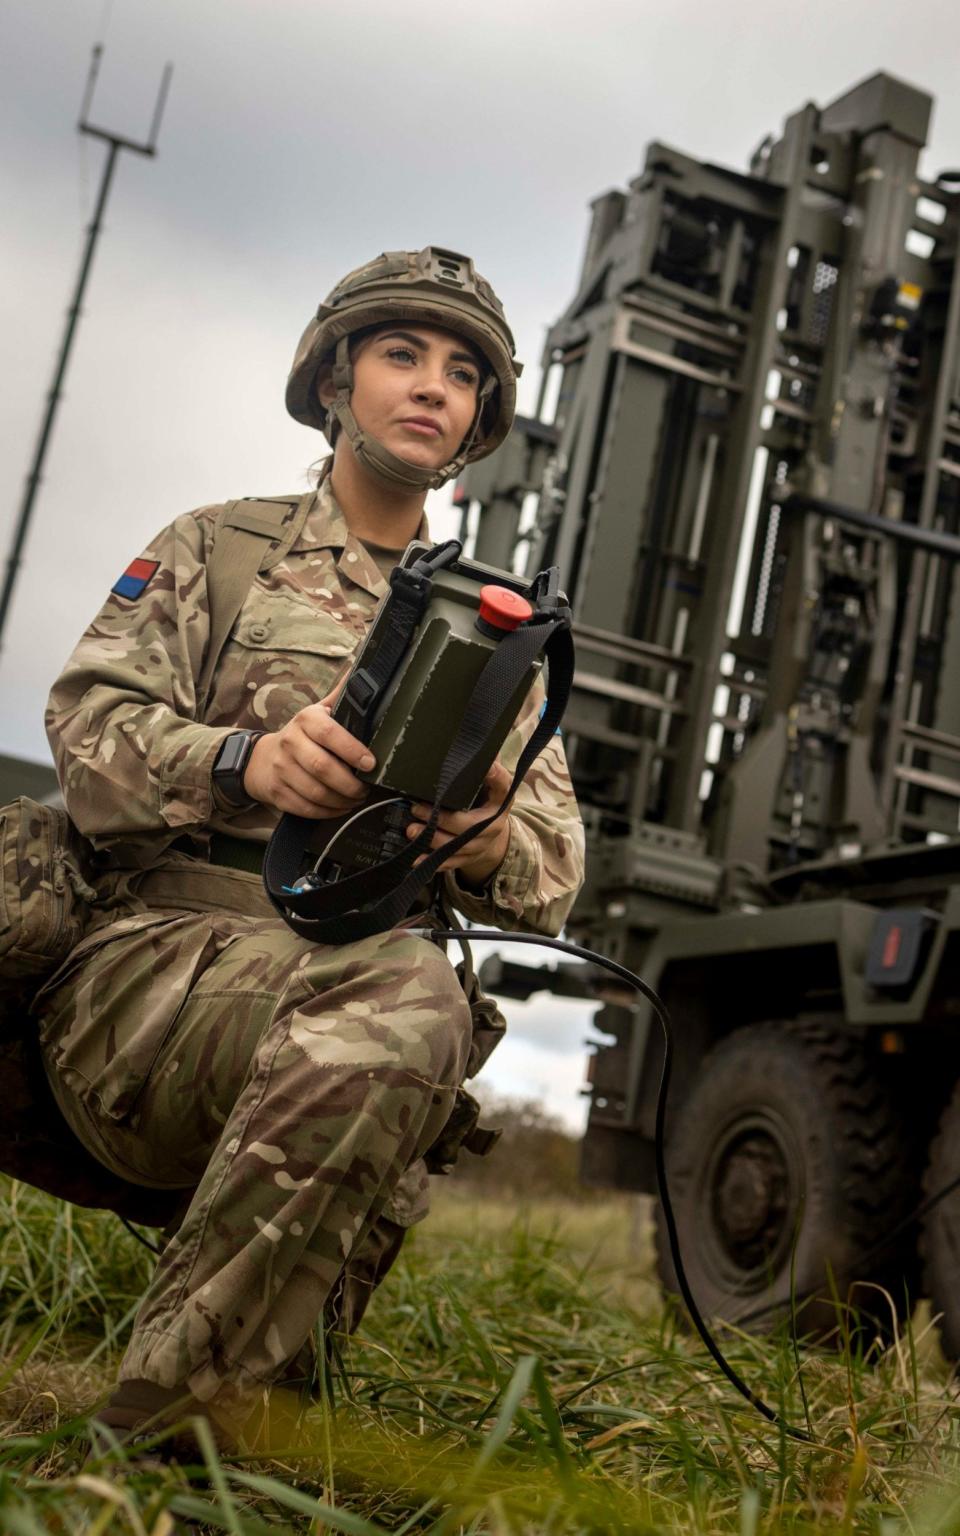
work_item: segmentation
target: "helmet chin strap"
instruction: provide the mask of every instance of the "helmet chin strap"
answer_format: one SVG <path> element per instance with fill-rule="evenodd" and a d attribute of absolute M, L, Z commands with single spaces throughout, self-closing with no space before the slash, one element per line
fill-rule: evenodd
<path fill-rule="evenodd" d="M 435 471 L 409 463 L 392 452 L 381 442 L 358 426 L 351 404 L 354 376 L 349 354 L 349 337 L 341 337 L 337 344 L 332 379 L 337 394 L 328 409 L 349 442 L 357 459 L 368 472 L 391 488 L 416 492 L 437 489 L 449 480 L 459 475 L 465 464 L 479 429 L 484 407 L 496 384 L 495 376 L 490 373 L 481 385 L 471 428 L 456 457 Z"/>

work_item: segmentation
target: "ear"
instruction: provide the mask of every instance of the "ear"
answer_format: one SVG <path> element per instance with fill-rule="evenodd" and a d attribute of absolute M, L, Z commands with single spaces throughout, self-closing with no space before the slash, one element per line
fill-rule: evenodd
<path fill-rule="evenodd" d="M 332 403 L 336 394 L 332 376 L 332 364 L 325 362 L 319 368 L 315 378 L 314 388 L 321 406 L 328 408 Z"/>

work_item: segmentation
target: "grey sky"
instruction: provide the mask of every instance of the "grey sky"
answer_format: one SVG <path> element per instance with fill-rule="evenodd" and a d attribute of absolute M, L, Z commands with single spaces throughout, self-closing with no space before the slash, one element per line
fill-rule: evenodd
<path fill-rule="evenodd" d="M 343 271 L 385 248 L 437 242 L 470 252 L 503 297 L 528 369 L 521 404 L 531 407 L 543 329 L 570 298 L 583 245 L 588 200 L 637 173 L 647 141 L 658 137 L 690 153 L 742 166 L 758 140 L 807 98 L 823 103 L 878 67 L 893 71 L 937 96 L 927 173 L 960 162 L 960 10 L 952 0 L 806 0 L 709 4 L 704 0 L 486 0 L 483 5 L 418 6 L 390 0 L 87 0 L 0 0 L 0 179 L 5 228 L 0 255 L 0 548 L 6 553 L 101 164 L 102 148 L 73 133 L 92 45 L 104 32 L 107 47 L 93 116 L 114 130 L 144 136 L 165 58 L 176 66 L 157 162 L 126 155 L 121 160 L 0 667 L 0 749 L 43 758 L 42 708 L 49 683 L 109 586 L 157 528 L 188 507 L 233 496 L 303 488 L 305 467 L 322 452 L 321 440 L 284 416 L 281 388 L 296 339 L 311 309 Z"/>

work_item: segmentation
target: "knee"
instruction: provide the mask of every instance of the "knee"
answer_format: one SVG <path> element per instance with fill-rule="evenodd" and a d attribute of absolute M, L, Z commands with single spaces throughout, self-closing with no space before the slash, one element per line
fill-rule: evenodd
<path fill-rule="evenodd" d="M 400 929 L 351 946 L 349 953 L 312 959 L 307 980 L 313 997 L 300 998 L 290 1027 L 290 1041 L 314 1060 L 326 1064 L 355 1064 L 361 1069 L 405 1072 L 423 1082 L 447 1086 L 459 1085 L 465 1073 L 472 1036 L 471 1012 L 452 964 L 436 945 Z"/>
<path fill-rule="evenodd" d="M 458 1085 L 463 1081 L 472 1037 L 472 1021 L 469 1006 L 453 966 L 441 949 L 428 941 L 394 931 L 388 938 L 384 959 L 392 975 L 390 990 L 392 1019 L 397 1033 L 404 1038 L 411 1068 L 425 1067 L 434 1083 Z"/>
<path fill-rule="evenodd" d="M 429 1047 L 432 1062 L 431 1079 L 434 1083 L 457 1087 L 463 1082 L 466 1073 L 472 1037 L 471 1013 L 461 990 L 458 998 L 451 998 L 448 1006 L 433 1016 L 425 1033 L 425 1042 Z"/>

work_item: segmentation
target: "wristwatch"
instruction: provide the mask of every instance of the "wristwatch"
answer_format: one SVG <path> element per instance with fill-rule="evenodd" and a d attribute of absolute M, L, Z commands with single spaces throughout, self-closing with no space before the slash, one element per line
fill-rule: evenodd
<path fill-rule="evenodd" d="M 266 733 L 262 731 L 240 730 L 229 734 L 221 744 L 212 768 L 213 784 L 228 803 L 239 808 L 254 803 L 244 789 L 243 780 L 254 744 Z"/>

